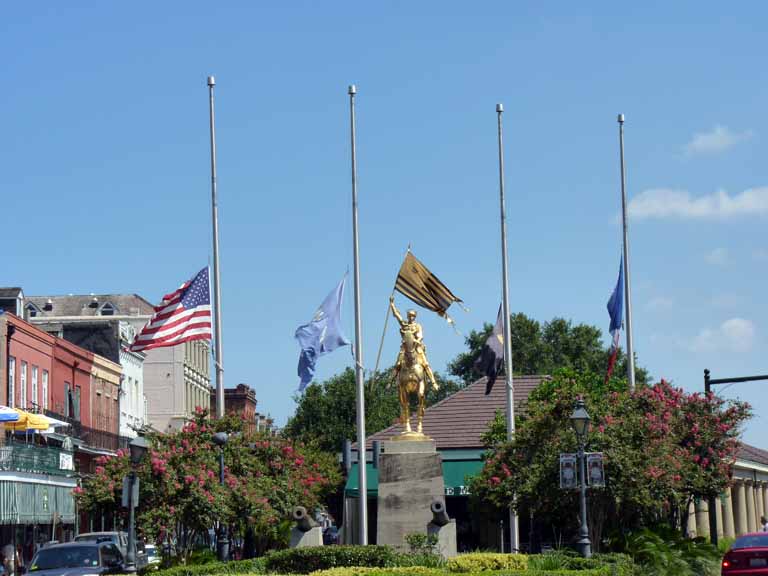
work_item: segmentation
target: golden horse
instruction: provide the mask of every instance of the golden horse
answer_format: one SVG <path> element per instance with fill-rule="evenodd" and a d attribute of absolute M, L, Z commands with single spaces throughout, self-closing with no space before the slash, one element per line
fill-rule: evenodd
<path fill-rule="evenodd" d="M 401 422 L 405 427 L 405 434 L 413 433 L 410 422 L 410 409 L 409 402 L 410 394 L 417 394 L 418 399 L 417 420 L 417 434 L 422 435 L 423 418 L 425 410 L 425 396 L 426 388 L 425 371 L 422 365 L 418 348 L 420 344 L 411 331 L 403 331 L 402 338 L 404 354 L 402 363 L 397 374 L 397 380 L 401 410 Z"/>

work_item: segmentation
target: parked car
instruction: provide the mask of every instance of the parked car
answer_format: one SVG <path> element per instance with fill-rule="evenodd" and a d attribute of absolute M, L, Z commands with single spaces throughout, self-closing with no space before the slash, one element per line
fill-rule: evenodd
<path fill-rule="evenodd" d="M 145 544 L 145 550 L 147 561 L 148 566 L 156 566 L 160 564 L 162 559 L 158 552 L 157 547 L 152 544 Z"/>
<path fill-rule="evenodd" d="M 50 545 L 37 551 L 27 572 L 36 576 L 87 576 L 113 574 L 117 574 L 123 571 L 123 557 L 117 546 L 111 542 L 84 541 Z"/>
<path fill-rule="evenodd" d="M 101 532 L 82 533 L 75 537 L 75 542 L 111 542 L 117 546 L 124 558 L 127 556 L 128 534 L 122 531 L 107 531 Z M 147 564 L 147 558 L 144 542 L 137 538 L 136 545 L 136 565 L 137 569 L 143 569 Z"/>
<path fill-rule="evenodd" d="M 125 557 L 127 550 L 127 544 L 128 536 L 126 532 L 110 531 L 100 532 L 81 533 L 74 538 L 74 542 L 111 542 L 116 545 Z"/>
<path fill-rule="evenodd" d="M 339 543 L 340 534 L 338 528 L 332 524 L 323 531 L 323 545 L 333 545 Z"/>
<path fill-rule="evenodd" d="M 727 576 L 747 575 L 752 576 L 768 576 L 768 532 L 757 532 L 743 535 L 737 538 L 723 558 L 721 574 Z"/>

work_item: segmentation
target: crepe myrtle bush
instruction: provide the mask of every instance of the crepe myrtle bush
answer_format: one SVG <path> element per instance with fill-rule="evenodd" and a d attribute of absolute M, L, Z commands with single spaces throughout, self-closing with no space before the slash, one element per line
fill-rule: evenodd
<path fill-rule="evenodd" d="M 198 409 L 193 419 L 180 430 L 166 434 L 148 434 L 150 449 L 136 470 L 140 480 L 140 499 L 137 512 L 137 526 L 144 537 L 160 544 L 171 538 L 184 558 L 190 552 L 197 535 L 204 533 L 217 521 L 223 521 L 238 535 L 250 530 L 275 547 L 282 546 L 290 511 L 298 504 L 314 510 L 326 495 L 340 484 L 340 471 L 332 456 L 288 439 L 252 432 L 241 417 L 231 415 L 221 419 L 211 419 L 208 410 Z M 81 509 L 86 511 L 107 510 L 120 513 L 122 479 L 131 468 L 127 452 L 119 451 L 115 456 L 98 458 L 94 474 L 75 491 Z M 219 482 L 219 449 L 211 440 L 216 431 L 226 431 L 231 435 L 224 449 L 224 486 Z"/>
<path fill-rule="evenodd" d="M 625 380 L 615 377 L 606 382 L 602 375 L 568 369 L 560 371 L 532 392 L 523 414 L 518 419 L 514 440 L 506 443 L 503 417 L 499 413 L 483 438 L 488 449 L 483 470 L 472 482 L 473 496 L 502 510 L 512 502 L 518 509 L 524 507 L 539 518 L 546 517 L 567 531 L 576 528 L 577 491 L 559 490 L 559 454 L 577 452 L 577 438 L 569 422 L 576 398 L 583 397 L 593 422 L 587 441 L 587 452 L 603 452 L 606 480 L 605 488 L 590 488 L 589 495 L 591 541 L 600 542 L 603 530 L 635 527 L 663 522 L 683 529 L 687 515 L 683 513 L 692 498 L 717 496 L 729 485 L 738 448 L 741 428 L 751 414 L 751 407 L 743 402 L 722 399 L 714 394 L 688 393 L 664 380 L 629 392 Z"/>

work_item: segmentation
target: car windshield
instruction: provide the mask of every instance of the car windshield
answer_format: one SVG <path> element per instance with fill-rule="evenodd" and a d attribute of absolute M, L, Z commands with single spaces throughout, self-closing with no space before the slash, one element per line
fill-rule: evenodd
<path fill-rule="evenodd" d="M 30 568 L 30 572 L 63 568 L 80 567 L 95 567 L 99 565 L 99 559 L 98 548 L 95 546 L 68 546 L 63 548 L 52 548 L 40 550 L 34 560 Z"/>
<path fill-rule="evenodd" d="M 748 535 L 737 538 L 731 547 L 732 549 L 745 548 L 768 547 L 768 533 L 762 534 Z"/>

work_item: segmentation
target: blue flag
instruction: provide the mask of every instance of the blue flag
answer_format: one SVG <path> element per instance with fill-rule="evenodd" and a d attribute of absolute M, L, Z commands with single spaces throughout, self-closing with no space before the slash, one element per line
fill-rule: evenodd
<path fill-rule="evenodd" d="M 610 377 L 614 367 L 618 352 L 621 328 L 622 328 L 623 316 L 624 279 L 623 270 L 623 259 L 620 263 L 619 274 L 615 288 L 607 304 L 607 307 L 610 319 L 609 331 L 612 337 L 611 348 L 611 354 L 605 379 L 606 383 Z"/>
<path fill-rule="evenodd" d="M 309 323 L 301 326 L 295 331 L 295 336 L 301 348 L 301 352 L 298 365 L 298 374 L 300 378 L 300 386 L 298 390 L 302 391 L 310 383 L 314 376 L 317 358 L 338 348 L 351 344 L 342 333 L 340 314 L 346 276 L 346 274 L 337 286 L 324 300 Z"/>

